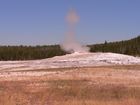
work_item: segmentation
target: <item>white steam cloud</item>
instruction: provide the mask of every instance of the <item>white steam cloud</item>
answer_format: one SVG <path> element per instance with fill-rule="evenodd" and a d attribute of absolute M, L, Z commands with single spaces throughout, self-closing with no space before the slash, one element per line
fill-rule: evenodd
<path fill-rule="evenodd" d="M 62 45 L 61 43 L 61 48 L 66 51 L 70 53 L 78 52 L 82 53 L 80 52 L 88 52 L 89 50 L 89 48 L 85 46 L 83 46 L 79 43 L 76 41 L 75 36 L 75 27 L 79 20 L 79 17 L 76 12 L 72 9 L 68 12 L 68 13 L 66 17 L 66 20 L 68 24 L 68 31 L 66 35 L 66 37 L 63 43 Z"/>

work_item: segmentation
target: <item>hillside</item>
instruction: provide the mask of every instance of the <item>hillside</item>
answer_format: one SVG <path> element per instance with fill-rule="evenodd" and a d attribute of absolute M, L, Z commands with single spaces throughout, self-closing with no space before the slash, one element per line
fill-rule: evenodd
<path fill-rule="evenodd" d="M 46 45 L 44 46 L 0 46 L 0 60 L 28 60 L 41 59 L 48 58 L 61 55 L 65 55 L 66 53 L 61 49 L 59 45 Z M 116 42 L 110 42 L 104 41 L 106 42 L 102 44 L 88 45 L 89 48 L 90 46 L 90 52 L 110 52 L 123 54 L 136 56 L 140 56 L 140 36 L 137 37 L 129 40 L 120 41 Z"/>
<path fill-rule="evenodd" d="M 110 52 L 123 54 L 136 56 L 140 56 L 140 36 L 139 35 L 138 37 L 128 40 L 113 42 L 109 42 L 109 44 L 106 40 L 105 43 L 101 44 L 89 45 L 90 49 L 91 47 L 90 51 L 93 52 Z"/>

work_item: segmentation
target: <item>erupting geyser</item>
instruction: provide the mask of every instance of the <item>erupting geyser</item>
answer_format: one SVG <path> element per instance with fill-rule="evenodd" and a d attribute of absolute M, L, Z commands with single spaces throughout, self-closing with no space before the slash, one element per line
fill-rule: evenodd
<path fill-rule="evenodd" d="M 76 12 L 72 9 L 68 12 L 68 13 L 66 17 L 66 20 L 68 24 L 68 31 L 66 35 L 66 37 L 63 43 L 62 45 L 61 43 L 61 48 L 66 51 L 70 53 L 71 53 L 80 52 L 78 53 L 84 52 L 88 52 L 89 50 L 89 48 L 85 46 L 83 46 L 79 43 L 76 41 L 75 36 L 75 27 L 79 20 L 79 17 Z"/>

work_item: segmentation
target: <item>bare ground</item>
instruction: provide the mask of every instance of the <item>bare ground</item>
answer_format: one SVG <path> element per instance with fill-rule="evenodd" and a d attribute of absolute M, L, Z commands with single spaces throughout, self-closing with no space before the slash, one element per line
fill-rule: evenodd
<path fill-rule="evenodd" d="M 130 66 L 110 66 L 95 67 L 73 68 L 50 69 L 37 70 L 23 71 L 19 71 L 17 72 L 15 71 L 1 71 L 0 74 L 0 105 L 140 105 L 140 65 L 132 65 L 134 66 L 128 65 Z"/>

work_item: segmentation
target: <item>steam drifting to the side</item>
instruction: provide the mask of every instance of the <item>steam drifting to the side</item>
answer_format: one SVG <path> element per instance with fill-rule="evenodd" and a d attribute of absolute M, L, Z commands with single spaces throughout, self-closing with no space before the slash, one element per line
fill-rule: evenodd
<path fill-rule="evenodd" d="M 67 17 L 66 15 L 66 20 L 68 24 L 68 31 L 66 35 L 66 37 L 62 45 L 61 44 L 61 48 L 68 52 L 72 53 L 77 52 L 88 52 L 89 50 L 89 48 L 81 45 L 75 40 L 75 27 L 79 20 L 79 17 L 73 9 L 71 9 L 68 13 Z"/>

